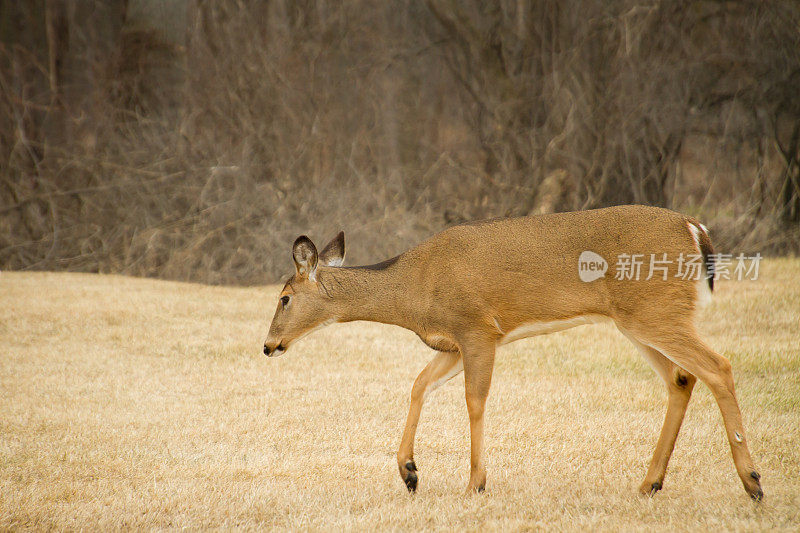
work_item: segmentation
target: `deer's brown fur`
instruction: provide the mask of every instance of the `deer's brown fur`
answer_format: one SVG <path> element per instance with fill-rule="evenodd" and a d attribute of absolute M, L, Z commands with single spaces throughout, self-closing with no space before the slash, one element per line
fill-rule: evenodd
<path fill-rule="evenodd" d="M 427 344 L 438 352 L 414 382 L 408 419 L 397 456 L 400 473 L 410 491 L 416 489 L 417 473 L 413 457 L 414 435 L 426 393 L 463 370 L 471 433 L 471 474 L 467 490 L 483 490 L 486 478 L 483 462 L 483 412 L 491 381 L 496 347 L 505 342 L 598 320 L 612 321 L 637 347 L 666 383 L 669 396 L 667 414 L 648 472 L 639 490 L 650 495 L 661 488 L 667 466 L 696 378 L 708 384 L 721 409 L 736 468 L 747 492 L 757 500 L 763 495 L 744 437 L 741 414 L 735 396 L 730 362 L 700 340 L 693 321 L 706 280 L 692 281 L 678 277 L 676 259 L 681 255 L 702 254 L 708 261 L 713 249 L 705 227 L 693 218 L 665 209 L 641 206 L 620 206 L 603 209 L 476 222 L 449 228 L 397 257 L 370 267 L 343 267 L 344 237 L 341 232 L 320 254 L 307 236 L 298 238 L 292 251 L 297 271 L 283 288 L 264 349 L 266 355 L 280 354 L 295 340 L 326 323 L 365 320 L 397 325 L 414 331 Z M 661 271 L 648 280 L 646 269 L 639 280 L 616 279 L 613 271 L 596 280 L 584 283 L 578 275 L 578 257 L 585 250 L 596 252 L 610 263 L 622 253 L 671 258 L 665 280 Z"/>

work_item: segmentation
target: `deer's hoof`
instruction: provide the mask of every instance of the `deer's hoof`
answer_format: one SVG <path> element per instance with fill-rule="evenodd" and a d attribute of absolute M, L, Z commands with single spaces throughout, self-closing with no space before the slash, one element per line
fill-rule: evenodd
<path fill-rule="evenodd" d="M 662 482 L 659 481 L 651 482 L 646 481 L 640 486 L 639 491 L 643 496 L 652 497 L 660 490 L 662 489 Z"/>
<path fill-rule="evenodd" d="M 404 469 L 401 469 L 401 475 L 407 488 L 410 493 L 414 493 L 416 490 L 418 482 L 418 477 L 416 473 L 417 468 L 413 460 L 405 462 Z"/>
<path fill-rule="evenodd" d="M 760 484 L 760 475 L 754 471 L 750 473 L 750 480 L 747 480 L 744 485 L 747 492 L 754 501 L 759 502 L 763 500 L 764 494 Z"/>
<path fill-rule="evenodd" d="M 418 475 L 414 472 L 409 472 L 404 479 L 405 484 L 407 488 L 410 493 L 414 493 L 416 491 L 418 480 Z"/>
<path fill-rule="evenodd" d="M 483 484 L 482 484 L 474 486 L 472 485 L 467 486 L 466 495 L 482 494 L 485 490 L 485 485 Z"/>

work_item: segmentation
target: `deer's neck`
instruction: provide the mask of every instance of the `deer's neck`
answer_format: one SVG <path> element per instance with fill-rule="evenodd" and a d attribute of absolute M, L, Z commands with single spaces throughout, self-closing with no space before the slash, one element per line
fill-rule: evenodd
<path fill-rule="evenodd" d="M 339 321 L 347 321 L 364 320 L 396 325 L 415 331 L 418 322 L 417 311 L 414 305 L 414 285 L 401 267 L 394 266 L 356 267 L 327 269 L 320 276 L 321 290 L 336 303 Z"/>

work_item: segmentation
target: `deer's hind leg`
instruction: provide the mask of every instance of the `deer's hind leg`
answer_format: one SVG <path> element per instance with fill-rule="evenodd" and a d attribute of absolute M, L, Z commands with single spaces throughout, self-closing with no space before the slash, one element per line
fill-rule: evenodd
<path fill-rule="evenodd" d="M 736 397 L 731 364 L 728 359 L 714 351 L 699 338 L 693 324 L 678 321 L 672 326 L 663 323 L 651 329 L 626 328 L 638 341 L 658 351 L 688 373 L 695 376 L 708 386 L 716 400 L 722 415 L 736 470 L 746 491 L 754 500 L 759 501 L 764 497 L 760 482 L 760 477 L 755 468 L 746 442 L 741 413 Z"/>
<path fill-rule="evenodd" d="M 697 378 L 679 367 L 659 352 L 629 336 L 633 343 L 665 382 L 668 393 L 668 402 L 666 415 L 657 444 L 646 475 L 639 489 L 642 494 L 652 496 L 662 488 L 668 464 L 676 442 L 695 383 Z"/>
<path fill-rule="evenodd" d="M 418 483 L 417 468 L 413 458 L 414 452 L 414 438 L 426 395 L 460 373 L 463 369 L 463 364 L 460 352 L 438 352 L 417 377 L 412 389 L 410 407 L 397 458 L 400 475 L 410 493 L 415 491 Z"/>

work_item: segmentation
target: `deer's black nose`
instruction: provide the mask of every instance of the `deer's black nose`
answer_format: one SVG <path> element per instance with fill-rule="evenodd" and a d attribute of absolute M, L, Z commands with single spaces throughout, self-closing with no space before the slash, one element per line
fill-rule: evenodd
<path fill-rule="evenodd" d="M 267 356 L 276 356 L 280 355 L 285 351 L 285 347 L 282 340 L 277 345 L 273 346 L 268 342 L 265 342 L 264 347 L 264 354 Z"/>

